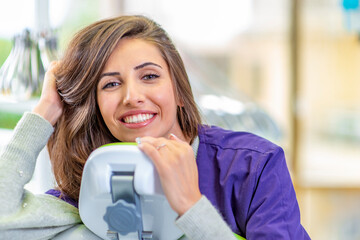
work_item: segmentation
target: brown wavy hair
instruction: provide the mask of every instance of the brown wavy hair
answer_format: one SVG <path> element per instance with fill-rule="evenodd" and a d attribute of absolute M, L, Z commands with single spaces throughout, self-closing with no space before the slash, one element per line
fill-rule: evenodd
<path fill-rule="evenodd" d="M 119 40 L 126 37 L 145 40 L 157 46 L 168 65 L 174 88 L 175 95 L 184 106 L 177 108 L 177 117 L 184 136 L 192 140 L 198 135 L 198 126 L 201 122 L 200 114 L 195 103 L 186 71 L 181 57 L 165 31 L 155 22 L 145 16 L 121 16 L 115 18 L 107 19 L 96 22 L 79 31 L 71 41 L 61 61 L 61 65 L 55 74 L 58 91 L 64 104 L 63 114 L 55 125 L 55 130 L 48 142 L 48 148 L 54 174 L 60 191 L 68 197 L 78 201 L 83 168 L 86 161 L 91 152 L 100 146 L 108 143 L 118 141 L 109 131 L 102 118 L 96 100 L 96 88 L 105 64 L 116 46 Z"/>

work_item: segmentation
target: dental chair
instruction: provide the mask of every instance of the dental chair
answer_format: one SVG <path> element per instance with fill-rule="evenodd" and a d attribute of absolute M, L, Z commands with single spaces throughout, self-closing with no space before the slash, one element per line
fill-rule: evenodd
<path fill-rule="evenodd" d="M 150 159 L 137 148 L 136 143 L 115 143 L 102 146 L 91 153 L 84 167 L 79 199 L 79 210 L 80 216 L 85 226 L 102 239 L 115 240 L 113 239 L 126 240 L 145 240 L 149 239 L 158 240 L 173 240 L 181 238 L 183 234 L 174 223 L 177 217 L 177 213 L 172 210 L 162 190 L 158 175 Z"/>

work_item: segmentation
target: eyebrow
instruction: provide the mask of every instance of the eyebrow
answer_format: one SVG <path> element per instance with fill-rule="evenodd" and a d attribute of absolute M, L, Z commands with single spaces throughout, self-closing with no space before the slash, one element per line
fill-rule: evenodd
<path fill-rule="evenodd" d="M 106 72 L 108 73 L 103 73 L 100 75 L 100 79 L 103 77 L 107 76 L 111 76 L 120 75 L 120 72 Z"/>
<path fill-rule="evenodd" d="M 134 66 L 134 70 L 138 70 L 145 67 L 149 65 L 152 65 L 158 67 L 162 69 L 163 68 L 159 65 L 155 63 L 151 62 L 146 62 L 144 63 L 139 65 L 135 67 Z M 108 72 L 106 73 L 102 73 L 100 76 L 100 80 L 102 77 L 109 76 L 121 75 L 120 72 Z"/>
<path fill-rule="evenodd" d="M 163 68 L 159 65 L 155 63 L 151 62 L 146 62 L 142 64 L 135 67 L 134 70 L 137 70 L 145 67 L 149 65 L 152 65 L 158 67 L 162 69 Z"/>

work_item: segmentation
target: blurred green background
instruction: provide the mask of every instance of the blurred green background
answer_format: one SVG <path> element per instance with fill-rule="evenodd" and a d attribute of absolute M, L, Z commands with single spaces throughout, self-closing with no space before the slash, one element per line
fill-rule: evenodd
<path fill-rule="evenodd" d="M 60 26 L 55 26 L 54 29 L 58 38 L 58 51 L 60 58 L 63 51 L 66 47 L 70 39 L 74 34 L 76 32 L 83 27 L 99 19 L 99 13 L 100 1 L 96 0 L 88 0 L 84 1 L 74 1 L 76 2 L 65 1 L 64 5 L 68 5 L 67 9 Z M 11 100 L 4 98 L 0 93 L 0 128 L 13 129 L 23 114 L 24 111 L 30 111 L 35 102 L 34 101 L 30 104 L 21 102 L 17 103 Z M 9 55 L 13 46 L 13 41 L 11 36 L 0 36 L 0 69 Z M 13 35 L 22 33 L 20 30 L 12 34 Z M 83 9 L 80 11 L 75 11 L 71 9 Z M 24 30 L 26 27 L 26 23 L 24 23 Z M 54 16 L 54 11 L 50 13 Z M 20 4 L 22 1 L 16 1 Z M 19 19 L 24 22 L 24 19 Z"/>
<path fill-rule="evenodd" d="M 5 128 L 10 129 L 14 128 L 16 124 L 20 118 L 22 114 L 13 113 L 5 112 L 4 110 L 0 110 L 0 128 Z M 8 39 L 4 39 L 0 38 L 0 65 L 1 67 L 10 53 L 12 46 L 12 41 Z M 0 103 L 0 107 L 1 105 L 3 103 Z"/>

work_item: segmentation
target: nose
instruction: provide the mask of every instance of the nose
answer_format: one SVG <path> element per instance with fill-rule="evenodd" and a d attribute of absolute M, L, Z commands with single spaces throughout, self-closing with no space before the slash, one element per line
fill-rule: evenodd
<path fill-rule="evenodd" d="M 126 83 L 124 87 L 123 88 L 124 92 L 123 103 L 125 106 L 136 106 L 144 102 L 144 96 L 140 85 L 135 82 L 137 81 L 129 80 L 131 81 L 126 81 Z"/>

